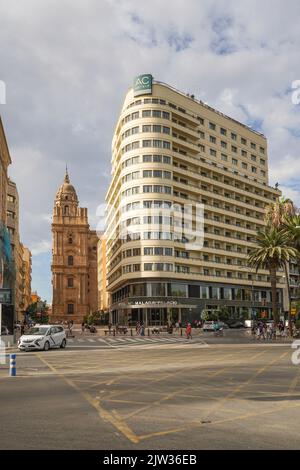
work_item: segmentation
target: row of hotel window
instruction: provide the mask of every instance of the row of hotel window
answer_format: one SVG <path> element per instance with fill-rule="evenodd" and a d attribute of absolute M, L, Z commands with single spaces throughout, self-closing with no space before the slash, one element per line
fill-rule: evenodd
<path fill-rule="evenodd" d="M 203 269 L 203 272 L 192 272 L 190 266 L 180 265 L 174 265 L 170 263 L 164 263 L 160 262 L 158 263 L 144 263 L 144 271 L 163 271 L 180 273 L 187 274 L 194 274 L 206 276 L 234 278 L 252 280 L 252 276 L 245 273 L 238 272 L 234 274 L 232 271 L 210 270 L 206 268 Z M 141 271 L 141 264 L 133 264 L 122 266 L 122 274 L 126 274 Z M 258 281 L 263 281 L 264 279 L 262 275 L 258 275 Z"/>
<path fill-rule="evenodd" d="M 142 162 L 145 163 L 158 163 L 171 164 L 172 160 L 170 156 L 162 155 L 154 155 L 148 154 L 150 155 L 145 155 L 141 156 L 142 158 Z M 129 158 L 122 163 L 122 169 L 132 165 L 139 164 L 140 162 L 140 156 L 137 156 Z"/>
<path fill-rule="evenodd" d="M 170 131 L 171 131 L 170 127 L 159 125 L 152 125 L 148 124 L 146 125 L 142 125 L 141 128 L 141 132 L 145 133 L 151 133 L 149 132 L 158 133 L 162 133 L 170 135 Z M 134 127 L 126 130 L 122 135 L 122 140 L 132 135 L 138 134 L 140 131 L 140 126 L 136 126 Z"/>
<path fill-rule="evenodd" d="M 140 149 L 140 142 L 142 148 L 149 148 L 151 147 L 156 148 L 171 149 L 171 144 L 169 141 L 165 141 L 158 139 L 146 139 L 148 140 L 136 141 L 128 144 L 120 150 L 122 154 L 123 154 L 132 150 Z M 217 157 L 217 150 L 210 148 L 209 151 L 210 156 Z M 232 165 L 238 166 L 239 160 L 232 157 L 231 160 Z M 248 163 L 244 162 L 240 162 L 242 169 L 248 170 Z M 221 154 L 221 159 L 224 161 L 228 161 L 228 156 L 225 154 Z M 251 168 L 251 172 L 257 175 L 257 168 L 252 165 Z M 267 175 L 265 170 L 260 170 L 261 175 L 263 176 Z M 201 145 L 200 148 L 205 153 L 205 146 Z M 265 165 L 265 161 L 261 160 L 261 164 Z M 255 156 L 252 158 L 256 160 Z"/>
<path fill-rule="evenodd" d="M 260 290 L 248 288 L 234 287 L 215 287 L 204 285 L 193 285 L 176 282 L 168 283 L 151 283 L 147 282 L 127 285 L 113 294 L 113 302 L 121 300 L 129 296 L 136 297 L 173 297 L 194 298 L 224 300 L 245 300 L 259 302 L 263 300 L 267 302 L 271 302 L 271 292 L 268 290 Z M 281 296 L 279 290 L 277 293 L 277 300 L 280 300 Z"/>
<path fill-rule="evenodd" d="M 159 125 L 142 125 L 142 132 L 146 132 L 150 133 L 151 132 L 169 134 L 170 136 L 170 127 Z M 125 131 L 122 135 L 122 139 L 126 138 L 132 135 L 138 134 L 140 131 L 140 126 L 136 126 Z M 210 143 L 217 145 L 218 142 L 215 136 L 210 135 L 209 138 Z M 228 150 L 228 142 L 221 140 L 220 143 L 221 147 Z M 239 149 L 235 145 L 231 145 L 231 152 L 237 154 Z M 240 150 L 241 156 L 247 158 L 249 153 L 243 149 Z M 205 139 L 205 133 L 199 130 L 199 136 L 203 139 Z M 257 156 L 251 153 L 251 161 L 257 161 Z M 202 152 L 205 152 L 205 146 L 202 144 L 198 144 Z M 265 158 L 260 158 L 260 164 L 265 165 L 266 163 Z M 215 155 L 212 151 L 211 155 L 216 157 L 216 152 Z M 178 136 L 174 134 L 175 138 Z M 183 140 L 187 140 L 184 137 Z"/>
<path fill-rule="evenodd" d="M 144 185 L 141 192 L 146 193 L 159 193 L 172 194 L 172 188 L 168 186 L 156 185 Z M 128 197 L 132 195 L 139 194 L 141 189 L 140 186 L 134 186 L 136 187 L 129 188 L 126 190 L 122 192 L 122 197 Z"/>
<path fill-rule="evenodd" d="M 146 109 L 141 111 L 141 116 L 139 111 L 128 114 L 122 121 L 122 123 L 126 123 L 132 120 L 139 119 L 140 117 L 145 118 L 150 117 L 170 119 L 170 113 L 164 111 L 156 110 Z M 233 141 L 237 142 L 239 136 L 234 132 L 229 131 L 225 128 L 220 126 L 219 131 L 222 136 L 230 137 Z M 216 133 L 217 130 L 217 126 L 215 123 L 208 121 L 208 128 Z M 244 138 L 245 137 L 240 137 L 240 143 L 246 147 L 249 143 L 248 139 Z M 257 144 L 253 142 L 250 142 L 250 148 L 253 150 L 257 150 Z M 202 126 L 205 124 L 205 120 L 202 117 L 198 117 L 198 120 Z M 261 154 L 265 154 L 265 148 L 259 145 L 259 151 Z M 186 112 L 181 107 L 180 111 Z"/>
<path fill-rule="evenodd" d="M 145 178 L 158 178 L 171 179 L 172 175 L 172 173 L 168 171 L 156 170 L 143 170 L 142 177 Z M 141 175 L 140 171 L 136 171 L 128 174 L 122 177 L 122 183 L 128 182 L 133 180 L 138 179 L 142 176 Z"/>

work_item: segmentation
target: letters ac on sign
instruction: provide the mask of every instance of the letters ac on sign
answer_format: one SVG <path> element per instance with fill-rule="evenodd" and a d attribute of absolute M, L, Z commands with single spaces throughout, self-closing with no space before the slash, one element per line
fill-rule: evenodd
<path fill-rule="evenodd" d="M 152 92 L 152 75 L 150 74 L 144 74 L 136 77 L 135 76 L 133 87 L 134 92 L 134 96 L 138 96 L 146 94 L 151 94 Z"/>

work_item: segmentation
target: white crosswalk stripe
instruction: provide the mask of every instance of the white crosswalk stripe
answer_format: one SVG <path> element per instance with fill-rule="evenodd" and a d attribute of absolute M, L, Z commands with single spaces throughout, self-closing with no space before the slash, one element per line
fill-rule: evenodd
<path fill-rule="evenodd" d="M 83 337 L 76 337 L 73 339 L 69 338 L 67 341 L 71 348 L 73 343 L 75 348 L 77 342 L 78 346 L 77 347 L 93 347 L 85 345 L 81 343 L 94 343 L 98 342 L 99 346 L 108 347 L 123 347 L 137 345 L 161 345 L 165 344 L 166 345 L 170 344 L 174 345 L 178 344 L 183 345 L 188 344 L 193 344 L 193 342 L 188 340 L 184 337 L 169 337 L 157 336 L 147 337 L 149 336 L 141 337 L 137 336 L 131 337 L 106 337 L 102 338 L 98 337 L 91 338 Z M 202 344 L 203 345 L 207 343 L 198 340 L 197 343 L 198 345 Z M 97 344 L 94 345 L 97 347 Z"/>

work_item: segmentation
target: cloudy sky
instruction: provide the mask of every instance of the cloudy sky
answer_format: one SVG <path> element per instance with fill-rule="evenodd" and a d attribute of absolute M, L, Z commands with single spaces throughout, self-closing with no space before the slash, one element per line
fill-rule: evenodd
<path fill-rule="evenodd" d="M 9 171 L 19 188 L 21 211 L 21 238 L 33 253 L 33 287 L 44 298 L 51 302 L 50 254 L 51 246 L 51 215 L 55 193 L 63 178 L 65 165 L 68 164 L 71 179 L 77 190 L 81 206 L 88 207 L 92 226 L 97 222 L 96 207 L 103 202 L 110 176 L 111 140 L 116 120 L 127 88 L 131 86 L 133 77 L 141 73 L 151 73 L 156 79 L 170 84 L 183 91 L 191 93 L 209 104 L 264 133 L 268 139 L 271 183 L 280 182 L 280 188 L 300 206 L 300 105 L 292 101 L 292 83 L 300 78 L 299 56 L 300 50 L 300 0 L 171 0 L 131 1 L 125 0 L 0 0 L 0 80 L 5 82 L 7 91 L 6 104 L 0 107 L 13 162 Z"/>

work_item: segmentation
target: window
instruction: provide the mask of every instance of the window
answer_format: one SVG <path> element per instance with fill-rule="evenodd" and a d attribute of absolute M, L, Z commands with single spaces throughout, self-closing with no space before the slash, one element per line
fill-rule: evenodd
<path fill-rule="evenodd" d="M 162 147 L 162 141 L 160 140 L 154 139 L 153 142 L 153 147 L 160 148 Z"/>
<path fill-rule="evenodd" d="M 67 281 L 67 284 L 69 288 L 75 287 L 74 286 L 74 281 L 72 277 L 69 277 Z"/>
<path fill-rule="evenodd" d="M 152 170 L 145 170 L 143 171 L 143 175 L 144 179 L 146 177 L 152 177 Z"/>
<path fill-rule="evenodd" d="M 170 119 L 170 113 L 168 112 L 163 111 L 162 113 L 162 117 L 165 119 Z"/>
<path fill-rule="evenodd" d="M 143 155 L 143 160 L 144 164 L 146 162 L 151 162 L 152 160 L 152 155 Z"/>
<path fill-rule="evenodd" d="M 241 138 L 241 144 L 246 145 L 247 144 L 247 140 L 245 138 Z"/>
<path fill-rule="evenodd" d="M 74 304 L 69 303 L 67 306 L 67 314 L 74 314 Z"/>
<path fill-rule="evenodd" d="M 265 165 L 265 160 L 264 159 L 260 159 L 260 163 L 261 165 Z"/>
<path fill-rule="evenodd" d="M 151 132 L 151 125 L 143 125 L 142 128 L 142 132 Z"/>
<path fill-rule="evenodd" d="M 209 127 L 211 130 L 215 130 L 216 129 L 216 125 L 213 123 L 209 122 Z"/>
<path fill-rule="evenodd" d="M 256 149 L 256 144 L 252 142 L 251 143 L 251 149 Z"/>
<path fill-rule="evenodd" d="M 232 164 L 236 166 L 237 164 L 238 166 L 238 160 L 233 158 L 232 159 Z"/>
<path fill-rule="evenodd" d="M 161 133 L 161 125 L 153 125 L 153 132 L 157 133 Z"/>
<path fill-rule="evenodd" d="M 188 296 L 188 292 L 187 285 L 178 283 L 171 283 L 170 288 L 170 294 L 171 296 L 180 297 L 186 297 Z"/>
<path fill-rule="evenodd" d="M 257 171 L 256 167 L 252 166 L 251 169 L 252 173 L 257 173 Z"/>
<path fill-rule="evenodd" d="M 252 154 L 251 156 L 251 160 L 254 161 L 256 161 L 256 156 Z"/>
<path fill-rule="evenodd" d="M 235 133 L 231 133 L 231 139 L 235 141 L 237 140 L 237 135 Z"/>
<path fill-rule="evenodd" d="M 243 150 L 242 149 L 241 154 L 243 157 L 247 157 L 247 151 Z"/>
<path fill-rule="evenodd" d="M 165 126 L 163 126 L 163 133 L 168 134 L 170 134 L 170 128 Z"/>
<path fill-rule="evenodd" d="M 151 147 L 152 143 L 151 140 L 143 140 L 142 142 L 142 146 L 145 147 Z"/>
<path fill-rule="evenodd" d="M 143 110 L 142 112 L 142 116 L 143 118 L 147 117 L 151 117 L 151 110 Z"/>
<path fill-rule="evenodd" d="M 243 162 L 242 163 L 242 167 L 243 169 L 247 169 L 247 164 Z"/>
<path fill-rule="evenodd" d="M 161 111 L 157 110 L 153 110 L 152 112 L 152 116 L 158 118 L 162 117 L 161 116 Z"/>
<path fill-rule="evenodd" d="M 210 155 L 216 157 L 217 154 L 216 150 L 212 149 L 210 149 Z"/>
<path fill-rule="evenodd" d="M 227 143 L 225 141 L 221 141 L 221 147 L 223 148 L 227 148 Z"/>
<path fill-rule="evenodd" d="M 227 134 L 227 130 L 226 129 L 221 127 L 220 130 L 220 132 L 221 134 L 226 136 Z"/>
<path fill-rule="evenodd" d="M 260 153 L 264 154 L 265 153 L 265 149 L 262 147 L 260 147 L 259 151 L 260 149 Z"/>
<path fill-rule="evenodd" d="M 233 153 L 237 153 L 237 147 L 235 146 L 231 146 L 231 149 Z"/>
<path fill-rule="evenodd" d="M 225 161 L 229 160 L 228 159 L 227 155 L 223 154 L 221 154 L 221 160 Z"/>
<path fill-rule="evenodd" d="M 68 266 L 73 266 L 74 260 L 74 259 L 72 255 L 69 255 L 68 258 Z"/>
<path fill-rule="evenodd" d="M 210 142 L 216 144 L 216 138 L 214 136 L 210 136 Z"/>

